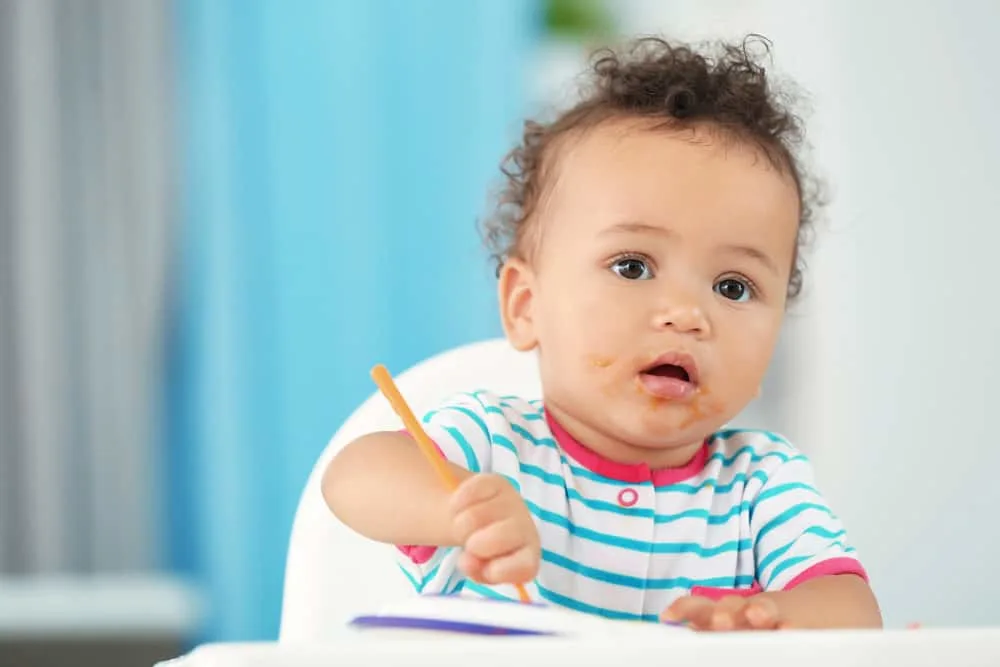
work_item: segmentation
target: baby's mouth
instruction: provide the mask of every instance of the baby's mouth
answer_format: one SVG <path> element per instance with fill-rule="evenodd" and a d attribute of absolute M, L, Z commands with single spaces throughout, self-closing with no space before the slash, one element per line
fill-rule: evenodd
<path fill-rule="evenodd" d="M 638 380 L 644 390 L 656 397 L 671 400 L 683 400 L 692 396 L 697 388 L 697 368 L 692 357 L 685 354 L 673 353 L 659 358 L 639 373 Z"/>
<path fill-rule="evenodd" d="M 690 376 L 687 370 L 680 366 L 675 364 L 659 364 L 644 371 L 645 374 L 661 377 L 678 379 L 684 382 L 690 382 Z"/>

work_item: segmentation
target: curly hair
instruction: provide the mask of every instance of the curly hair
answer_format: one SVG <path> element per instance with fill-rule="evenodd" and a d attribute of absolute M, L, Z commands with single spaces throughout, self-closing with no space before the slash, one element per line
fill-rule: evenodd
<path fill-rule="evenodd" d="M 497 198 L 495 213 L 482 223 L 483 238 L 498 272 L 509 257 L 522 255 L 531 227 L 530 221 L 543 196 L 559 140 L 571 132 L 593 127 L 611 118 L 639 118 L 652 120 L 655 126 L 670 129 L 705 127 L 739 141 L 753 144 L 775 168 L 791 177 L 799 194 L 800 214 L 796 249 L 788 287 L 789 299 L 801 293 L 803 268 L 800 252 L 820 202 L 817 183 L 806 175 L 796 153 L 803 141 L 802 121 L 790 110 L 790 98 L 773 90 L 760 59 L 769 53 L 770 41 L 753 34 L 738 44 L 720 44 L 717 55 L 702 53 L 687 45 L 674 45 L 658 37 L 640 38 L 620 54 L 607 47 L 593 54 L 590 90 L 578 103 L 549 123 L 525 121 L 521 143 L 506 155 L 500 166 L 504 181 Z M 754 56 L 754 44 L 762 46 Z"/>

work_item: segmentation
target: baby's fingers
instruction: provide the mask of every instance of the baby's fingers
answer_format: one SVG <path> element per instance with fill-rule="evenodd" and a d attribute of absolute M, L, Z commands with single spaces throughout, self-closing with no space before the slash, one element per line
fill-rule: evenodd
<path fill-rule="evenodd" d="M 487 558 L 468 551 L 463 551 L 459 559 L 458 567 L 468 578 L 481 583 L 490 584 L 521 584 L 530 582 L 536 577 L 539 569 L 540 559 L 538 552 L 533 548 L 526 546 Z"/>
<path fill-rule="evenodd" d="M 764 597 L 748 599 L 738 596 L 730 596 L 717 601 L 697 596 L 688 596 L 678 600 L 667 609 L 662 616 L 663 621 L 686 622 L 695 630 L 706 631 L 727 631 L 757 629 L 776 629 L 779 621 L 777 607 L 773 600 Z"/>
<path fill-rule="evenodd" d="M 451 508 L 454 513 L 459 513 L 465 509 L 479 504 L 486 503 L 511 490 L 510 482 L 498 475 L 492 474 L 479 474 L 466 479 L 453 493 L 450 500 Z"/>
<path fill-rule="evenodd" d="M 712 612 L 709 630 L 722 631 L 745 630 L 750 628 L 751 624 L 746 615 L 749 606 L 746 599 L 740 596 L 727 596 L 717 602 Z"/>
<path fill-rule="evenodd" d="M 488 561 L 479 558 L 467 552 L 463 552 L 459 558 L 458 567 L 469 579 L 479 582 L 483 582 L 483 571 Z"/>
<path fill-rule="evenodd" d="M 531 544 L 531 536 L 525 534 L 523 529 L 520 529 L 517 522 L 511 519 L 506 519 L 486 526 L 471 534 L 465 544 L 465 551 L 480 559 L 487 560 L 506 555 Z"/>
<path fill-rule="evenodd" d="M 757 596 L 749 601 L 744 613 L 749 624 L 752 628 L 760 630 L 769 629 L 781 629 L 779 610 L 777 605 L 773 599 L 762 596 Z"/>
<path fill-rule="evenodd" d="M 489 584 L 523 584 L 532 581 L 538 573 L 539 565 L 539 554 L 528 546 L 508 554 L 489 560 L 482 569 L 480 573 L 480 581 Z"/>
<path fill-rule="evenodd" d="M 708 629 L 711 624 L 711 620 L 715 605 L 710 599 L 697 596 L 685 596 L 677 600 L 666 609 L 661 616 L 661 620 L 669 622 L 686 623 L 696 629 Z"/>

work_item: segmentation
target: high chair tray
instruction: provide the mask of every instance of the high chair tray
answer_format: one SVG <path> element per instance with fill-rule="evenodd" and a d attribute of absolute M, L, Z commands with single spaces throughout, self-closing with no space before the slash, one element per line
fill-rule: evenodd
<path fill-rule="evenodd" d="M 908 667 L 997 667 L 1000 663 L 1000 628 L 866 631 L 822 631 L 744 632 L 721 634 L 672 632 L 628 638 L 605 635 L 594 637 L 535 636 L 503 637 L 460 635 L 403 635 L 386 637 L 378 633 L 351 632 L 343 628 L 318 643 L 285 643 L 207 644 L 187 655 L 162 665 L 172 667 L 367 667 L 431 665 L 435 667 L 515 667 L 573 665 L 625 666 L 630 665 L 652 665 L 714 667 L 885 667 L 898 665 Z"/>

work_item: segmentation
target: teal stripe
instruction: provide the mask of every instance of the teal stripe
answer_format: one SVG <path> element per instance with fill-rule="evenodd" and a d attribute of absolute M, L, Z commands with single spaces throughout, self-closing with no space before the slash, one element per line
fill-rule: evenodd
<path fill-rule="evenodd" d="M 805 483 L 797 482 L 780 485 L 766 490 L 759 494 L 756 499 L 756 504 L 773 497 L 779 496 L 787 492 L 795 490 L 803 490 L 814 494 L 818 496 L 822 495 L 814 487 Z"/>
<path fill-rule="evenodd" d="M 519 468 L 522 473 L 535 478 L 549 485 L 561 488 L 568 492 L 573 490 L 566 487 L 565 478 L 560 474 L 549 472 L 538 466 L 521 462 Z"/>
<path fill-rule="evenodd" d="M 565 491 L 567 497 L 577 502 L 594 511 L 611 513 L 621 516 L 626 516 L 647 519 L 653 518 L 658 523 L 665 523 L 673 515 L 656 515 L 653 509 L 636 506 L 630 507 L 623 507 L 618 504 L 600 500 L 586 498 L 575 489 L 566 488 Z M 658 519 L 664 519 L 662 522 Z"/>
<path fill-rule="evenodd" d="M 522 397 L 511 395 L 498 396 L 486 390 L 478 390 L 464 395 L 469 396 L 482 406 L 485 412 L 490 412 L 503 415 L 507 413 L 501 408 L 505 408 L 517 414 L 526 420 L 531 421 L 544 419 L 544 412 L 541 407 L 540 401 L 525 401 Z M 521 411 L 518 407 L 512 404 L 511 401 L 515 401 L 528 404 L 535 408 L 535 412 L 526 413 Z M 500 407 L 491 404 L 487 404 L 483 399 L 482 394 L 488 394 L 488 400 L 497 402 Z"/>
<path fill-rule="evenodd" d="M 441 566 L 440 562 L 426 575 L 425 575 L 417 585 L 417 592 L 422 592 L 427 585 L 435 578 L 439 571 Z"/>
<path fill-rule="evenodd" d="M 483 419 L 475 412 L 466 407 L 455 405 L 445 409 L 449 409 L 460 412 L 470 418 L 475 423 L 482 433 L 484 443 L 490 442 L 490 431 Z"/>
<path fill-rule="evenodd" d="M 775 560 L 781 557 L 791 549 L 795 545 L 795 541 L 793 541 L 773 551 L 766 557 L 757 564 L 757 571 L 762 573 L 766 571 L 767 567 Z"/>
<path fill-rule="evenodd" d="M 809 510 L 815 510 L 827 515 L 832 519 L 836 520 L 836 518 L 826 505 L 815 503 L 800 503 L 791 507 L 773 518 L 758 531 L 755 538 L 758 543 L 770 532 L 780 527 L 800 514 Z"/>
<path fill-rule="evenodd" d="M 492 434 L 491 439 L 492 443 L 509 451 L 517 456 L 519 451 L 511 440 L 501 435 L 496 434 Z"/>
<path fill-rule="evenodd" d="M 683 577 L 649 579 L 622 574 L 588 566 L 559 554 L 542 549 L 542 560 L 593 580 L 640 590 L 662 590 L 680 588 L 689 589 L 693 586 L 723 587 L 750 586 L 753 582 L 753 576 L 744 575 L 735 577 L 721 577 L 699 580 Z"/>
<path fill-rule="evenodd" d="M 478 594 L 486 598 L 500 600 L 506 600 L 511 601 L 514 599 L 503 595 L 489 587 L 467 579 L 466 578 L 464 586 L 465 590 Z"/>
<path fill-rule="evenodd" d="M 753 548 L 750 540 L 729 541 L 713 547 L 705 547 L 697 543 L 689 542 L 651 542 L 622 537 L 601 532 L 575 525 L 560 514 L 546 510 L 525 498 L 526 504 L 533 515 L 546 522 L 563 528 L 572 535 L 595 542 L 630 550 L 646 553 L 693 553 L 705 558 L 721 554 Z"/>
<path fill-rule="evenodd" d="M 548 448 L 557 450 L 559 449 L 555 440 L 550 437 L 537 437 L 519 425 L 511 423 L 509 425 L 512 431 L 531 443 L 535 446 Z"/>
<path fill-rule="evenodd" d="M 815 557 L 815 554 L 795 557 L 784 561 L 775 568 L 768 578 L 768 585 L 776 579 L 780 573 L 804 561 Z M 856 553 L 856 548 L 845 546 L 841 541 L 836 541 L 831 546 L 841 546 L 844 555 L 850 555 Z"/>
<path fill-rule="evenodd" d="M 526 400 L 522 396 L 506 394 L 498 396 L 494 393 L 488 390 L 481 389 L 471 393 L 482 403 L 481 395 L 487 394 L 491 400 L 496 399 L 502 402 L 505 401 L 517 401 L 526 402 L 533 405 L 542 403 L 540 399 Z"/>
<path fill-rule="evenodd" d="M 722 463 L 723 467 L 729 467 L 739 459 L 744 457 L 745 454 L 750 453 L 749 462 L 756 463 L 769 458 L 776 458 L 785 463 L 794 460 L 805 460 L 805 457 L 801 455 L 791 455 L 778 451 L 773 451 L 762 454 L 758 454 L 753 446 L 747 445 L 735 451 L 732 455 L 728 457 L 722 452 L 717 452 L 708 457 L 707 462 L 718 461 Z"/>
<path fill-rule="evenodd" d="M 520 496 L 521 493 L 521 486 L 518 480 L 515 479 L 506 475 L 500 475 L 505 479 L 512 484 Z"/>
<path fill-rule="evenodd" d="M 442 594 L 454 594 L 459 592 L 463 589 L 466 579 L 464 574 L 456 568 L 451 570 L 448 578 L 441 590 Z"/>
<path fill-rule="evenodd" d="M 815 535 L 827 539 L 834 539 L 839 538 L 845 535 L 845 530 L 841 530 L 834 532 L 822 526 L 813 526 L 805 530 L 802 534 L 783 546 L 772 551 L 765 556 L 758 562 L 757 569 L 763 572 L 775 560 L 780 557 L 798 543 L 799 539 L 806 535 Z M 760 544 L 758 539 L 758 546 Z"/>
<path fill-rule="evenodd" d="M 491 405 L 485 407 L 485 412 L 500 415 L 506 417 L 508 412 L 513 412 L 526 421 L 538 421 L 544 419 L 544 415 L 539 412 L 526 413 L 521 411 L 516 407 L 506 402 L 501 401 L 499 407 Z"/>
<path fill-rule="evenodd" d="M 766 587 L 769 587 L 772 581 L 777 577 L 779 573 L 798 564 L 808 560 L 814 556 L 811 555 L 803 555 L 790 558 L 777 565 L 768 578 L 768 582 Z"/>
<path fill-rule="evenodd" d="M 655 524 L 669 523 L 683 519 L 692 518 L 705 519 L 709 525 L 718 525 L 725 524 L 733 518 L 739 516 L 743 511 L 748 511 L 751 506 L 749 502 L 745 501 L 740 504 L 732 507 L 728 512 L 721 514 L 712 514 L 706 510 L 702 509 L 693 509 L 684 511 L 674 514 L 655 514 Z"/>
<path fill-rule="evenodd" d="M 460 448 L 466 460 L 466 467 L 470 472 L 477 473 L 481 471 L 481 468 L 474 450 L 462 434 L 457 428 L 450 426 L 444 426 L 444 430 L 450 435 Z"/>
<path fill-rule="evenodd" d="M 518 411 L 517 408 L 509 403 L 501 401 L 500 405 L 505 408 L 518 413 L 521 417 L 527 421 L 540 421 L 545 419 L 544 413 L 540 410 L 535 412 L 527 413 Z"/>
<path fill-rule="evenodd" d="M 714 487 L 716 494 L 728 493 L 739 485 L 745 485 L 749 480 L 758 479 L 765 485 L 769 478 L 767 471 L 762 470 L 758 470 L 750 475 L 743 473 L 738 473 L 734 475 L 731 481 L 725 484 L 716 484 L 715 479 L 708 479 L 696 485 L 682 484 L 675 484 L 657 489 L 657 493 L 668 492 L 673 492 L 693 495 L 698 493 L 705 489 Z"/>
<path fill-rule="evenodd" d="M 460 405 L 448 405 L 439 409 L 430 411 L 421 420 L 426 424 L 430 424 L 443 412 L 457 412 L 464 415 L 473 421 L 482 433 L 484 443 L 490 443 L 490 432 L 482 418 L 474 411 Z M 475 449 L 471 446 L 463 433 L 453 425 L 446 423 L 441 426 L 459 445 L 466 460 L 467 468 L 473 472 L 480 472 L 481 468 Z"/>
<path fill-rule="evenodd" d="M 537 584 L 538 592 L 548 601 L 569 609 L 601 616 L 609 619 L 658 622 L 658 616 L 654 614 L 637 614 L 609 609 L 588 604 L 560 594 Z"/>
<path fill-rule="evenodd" d="M 407 570 L 402 564 L 397 564 L 400 570 L 409 581 L 415 590 L 419 592 L 420 588 L 420 584 L 413 575 L 410 574 Z"/>

